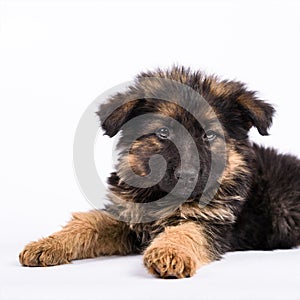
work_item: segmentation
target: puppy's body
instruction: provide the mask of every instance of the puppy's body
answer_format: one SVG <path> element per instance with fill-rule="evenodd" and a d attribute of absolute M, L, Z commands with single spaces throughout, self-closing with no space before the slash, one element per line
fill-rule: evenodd
<path fill-rule="evenodd" d="M 214 77 L 191 72 L 182 68 L 174 68 L 170 71 L 141 74 L 134 85 L 127 92 L 113 96 L 107 103 L 101 106 L 99 114 L 103 128 L 108 135 L 112 136 L 122 129 L 123 133 L 118 144 L 121 154 L 116 173 L 112 173 L 108 181 L 110 188 L 109 198 L 111 202 L 104 211 L 93 211 L 89 213 L 75 214 L 73 219 L 62 231 L 42 240 L 28 244 L 20 255 L 21 264 L 30 266 L 51 265 L 69 262 L 74 259 L 114 254 L 144 253 L 144 263 L 150 272 L 164 278 L 172 277 L 181 278 L 193 275 L 198 267 L 221 257 L 225 252 L 236 250 L 290 248 L 300 244 L 300 161 L 293 156 L 277 154 L 274 150 L 257 146 L 248 141 L 248 131 L 254 125 L 262 135 L 266 135 L 272 120 L 273 108 L 263 101 L 259 100 L 239 82 L 221 81 Z M 149 159 L 155 154 L 159 154 L 166 159 L 166 173 L 159 183 L 145 187 L 137 187 L 127 183 L 131 175 L 130 170 L 146 180 L 149 169 Z M 165 207 L 156 205 L 156 201 L 171 193 L 176 184 L 181 184 L 183 190 L 192 183 L 194 187 L 192 193 L 178 205 L 177 199 L 184 198 L 180 189 L 178 194 L 174 194 L 174 202 L 167 202 Z M 209 184 L 209 171 L 212 165 L 213 153 L 217 160 L 226 157 L 226 167 L 216 173 L 215 178 L 218 187 L 205 190 L 205 184 Z M 171 80 L 188 86 L 203 96 L 213 111 L 205 109 L 186 91 L 182 92 L 163 79 Z M 175 120 L 186 128 L 196 143 L 200 165 L 196 175 L 192 152 L 192 144 L 185 136 L 182 129 L 176 127 L 171 120 Z M 126 128 L 121 126 L 138 116 L 144 116 L 148 114 L 157 116 L 148 121 L 142 120 L 137 126 Z M 133 210 L 127 203 L 151 203 L 150 210 Z M 219 134 L 220 129 L 214 122 L 215 114 L 220 121 L 224 135 Z M 173 144 L 171 139 L 180 136 L 177 148 Z M 184 110 L 181 105 L 189 102 L 190 112 Z M 226 142 L 226 151 L 220 150 L 222 142 Z M 177 149 L 181 149 L 185 159 L 180 158 Z M 133 218 L 136 222 L 132 223 L 121 222 Z M 121 221 L 113 219 L 110 214 L 120 217 Z M 167 97 L 177 101 L 173 102 L 165 100 L 167 90 Z M 203 120 L 203 125 L 197 122 L 197 117 Z M 143 221 L 146 213 L 149 218 L 148 222 Z M 137 133 L 139 138 L 132 140 L 132 136 Z M 198 205 L 204 199 L 206 205 Z M 171 206 L 172 210 L 161 211 Z M 152 79 L 145 83 L 144 78 Z M 158 94 L 162 98 L 153 97 Z"/>
<path fill-rule="evenodd" d="M 282 248 L 290 248 L 299 245 L 300 236 L 300 161 L 294 156 L 278 154 L 274 149 L 260 147 L 254 144 L 253 148 L 255 156 L 255 164 L 253 170 L 253 181 L 250 189 L 248 198 L 234 225 L 232 236 L 232 250 L 246 250 L 255 249 L 268 250 Z"/>
<path fill-rule="evenodd" d="M 130 226 L 138 235 L 137 246 L 142 249 L 160 232 L 167 226 L 175 226 L 190 220 L 202 225 L 212 245 L 212 250 L 218 258 L 227 251 L 242 250 L 268 250 L 281 248 L 285 249 L 300 245 L 300 161 L 294 156 L 278 154 L 274 149 L 266 148 L 251 143 L 246 147 L 248 162 L 247 178 L 238 185 L 234 185 L 234 193 L 241 195 L 246 195 L 245 199 L 234 199 L 230 203 L 230 196 L 222 203 L 218 202 L 214 205 L 214 198 L 206 208 L 199 209 L 197 202 L 186 203 L 179 207 L 170 217 L 147 224 L 136 224 Z M 114 173 L 109 180 L 113 187 L 114 193 L 122 193 L 123 187 L 118 187 L 119 178 Z"/>

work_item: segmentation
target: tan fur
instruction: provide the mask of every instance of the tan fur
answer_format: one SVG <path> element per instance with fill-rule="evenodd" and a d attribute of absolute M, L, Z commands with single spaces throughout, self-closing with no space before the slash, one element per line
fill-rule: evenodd
<path fill-rule="evenodd" d="M 140 163 L 136 156 L 137 155 L 131 154 L 127 155 L 128 167 L 136 174 L 137 174 L 142 177 L 147 175 L 146 169 L 145 169 L 143 164 Z M 120 173 L 122 173 L 121 171 Z M 126 160 L 126 157 L 125 158 Z"/>
<path fill-rule="evenodd" d="M 210 83 L 210 88 L 213 94 L 217 96 L 218 97 L 225 96 L 229 94 L 230 90 L 226 85 L 216 81 L 214 78 L 211 78 Z"/>
<path fill-rule="evenodd" d="M 239 87 L 238 83 L 225 81 L 221 81 L 216 77 L 212 76 L 208 78 L 208 79 L 210 86 L 210 90 L 214 95 L 218 97 L 227 96 L 239 89 Z"/>
<path fill-rule="evenodd" d="M 234 180 L 237 174 L 240 173 L 249 173 L 249 171 L 246 163 L 242 155 L 235 151 L 232 142 L 229 142 L 227 148 L 228 146 L 227 155 L 227 164 L 221 179 L 221 182 L 225 182 L 229 184 L 231 183 L 234 184 Z"/>
<path fill-rule="evenodd" d="M 151 137 L 147 137 L 143 142 L 135 141 L 132 145 L 130 152 L 141 151 L 145 151 L 144 146 L 145 148 L 145 142 L 147 142 L 147 147 L 146 151 L 158 152 L 162 147 L 161 143 L 158 141 L 156 137 L 150 136 Z M 156 125 L 150 124 L 155 128 L 153 129 L 158 129 L 160 126 L 163 127 L 163 125 L 155 124 Z M 150 131 L 151 133 L 151 129 L 147 129 Z"/>
<path fill-rule="evenodd" d="M 166 227 L 164 232 L 160 233 L 152 242 L 146 250 L 144 254 L 144 263 L 150 273 L 157 275 L 164 278 L 169 277 L 183 278 L 192 276 L 196 271 L 197 268 L 212 261 L 213 257 L 209 250 L 209 246 L 201 226 L 191 222 L 189 222 L 176 226 L 170 227 Z"/>
<path fill-rule="evenodd" d="M 262 119 L 265 117 L 265 112 L 257 105 L 253 99 L 249 97 L 249 95 L 245 94 L 247 95 L 242 95 L 237 98 L 237 100 L 240 104 L 246 108 L 254 114 L 257 118 Z"/>
<path fill-rule="evenodd" d="M 167 102 L 158 102 L 157 107 L 158 111 L 162 112 L 160 113 L 169 117 L 174 118 L 179 114 L 182 109 L 175 103 Z"/>
<path fill-rule="evenodd" d="M 200 208 L 198 204 L 199 203 L 184 203 L 179 209 L 180 215 L 181 217 L 186 219 L 193 218 L 200 218 L 209 221 L 214 220 L 215 222 L 222 221 L 232 222 L 234 221 L 234 217 L 232 211 L 220 203 L 220 205 L 215 204 L 214 208 L 208 205 Z"/>
<path fill-rule="evenodd" d="M 20 263 L 25 266 L 48 266 L 68 263 L 72 260 L 77 259 L 96 257 L 100 255 L 108 255 L 119 254 L 124 255 L 132 252 L 128 237 L 129 233 L 129 229 L 126 224 L 115 220 L 111 218 L 104 212 L 95 210 L 85 213 L 74 213 L 73 218 L 62 230 L 38 241 L 29 243 L 19 255 Z"/>
<path fill-rule="evenodd" d="M 142 142 L 136 141 L 132 144 L 131 148 L 126 155 L 124 154 L 120 159 L 118 173 L 119 177 L 126 182 L 127 172 L 123 170 L 132 170 L 136 174 L 140 176 L 146 176 L 148 172 L 145 168 L 143 163 L 138 158 L 143 156 L 147 157 L 149 152 L 154 153 L 159 152 L 162 147 L 162 145 L 158 142 L 156 138 L 152 137 L 148 137 Z M 147 143 L 147 147 L 145 147 L 145 143 Z M 140 155 L 135 155 L 138 153 Z"/>

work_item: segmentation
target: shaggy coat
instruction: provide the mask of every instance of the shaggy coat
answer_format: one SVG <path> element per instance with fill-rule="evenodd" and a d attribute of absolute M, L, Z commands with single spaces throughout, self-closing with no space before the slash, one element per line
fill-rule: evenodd
<path fill-rule="evenodd" d="M 192 276 L 200 266 L 220 258 L 225 252 L 239 250 L 266 250 L 295 247 L 300 244 L 300 162 L 295 156 L 278 154 L 275 150 L 259 146 L 249 141 L 248 134 L 251 127 L 256 127 L 261 135 L 267 135 L 275 111 L 271 105 L 257 98 L 254 92 L 248 90 L 243 83 L 223 80 L 181 67 L 175 67 L 166 71 L 159 70 L 140 74 L 126 92 L 114 95 L 101 105 L 98 113 L 104 133 L 111 137 L 122 131 L 118 145 L 120 156 L 115 172 L 108 178 L 110 203 L 104 210 L 73 214 L 73 219 L 59 232 L 26 246 L 20 255 L 20 263 L 26 266 L 45 266 L 67 263 L 73 260 L 102 255 L 144 253 L 144 264 L 150 273 L 163 278 L 180 278 Z M 154 154 L 160 154 L 166 160 L 166 172 L 159 183 L 149 186 L 132 186 L 128 182 L 133 172 L 145 181 L 150 172 L 149 161 Z M 225 157 L 226 166 L 216 172 L 214 182 L 209 182 L 209 171 L 212 165 L 212 154 L 217 158 Z M 204 98 L 209 107 L 203 106 L 188 90 L 181 91 L 164 79 L 179 83 L 188 87 Z M 192 144 L 182 129 L 186 130 L 196 145 L 200 165 L 197 169 L 192 158 Z M 153 203 L 149 211 L 135 210 L 127 203 Z M 151 115 L 149 120 L 141 119 L 134 127 L 125 125 L 136 117 Z M 192 182 L 194 189 L 185 199 L 182 191 Z M 167 195 L 171 195 L 165 205 L 159 207 L 154 203 Z M 176 184 L 181 184 L 182 189 L 173 195 L 172 190 Z M 220 151 L 221 142 L 226 143 L 226 151 Z M 177 137 L 177 149 L 172 142 L 172 137 Z M 214 121 L 215 115 L 222 126 L 217 126 Z M 176 120 L 184 129 L 174 126 Z M 186 166 L 182 162 L 182 152 L 185 157 Z M 145 213 L 149 218 L 149 222 L 144 221 Z M 206 185 L 211 185 L 209 189 L 205 190 Z M 199 118 L 203 121 L 200 125 Z"/>

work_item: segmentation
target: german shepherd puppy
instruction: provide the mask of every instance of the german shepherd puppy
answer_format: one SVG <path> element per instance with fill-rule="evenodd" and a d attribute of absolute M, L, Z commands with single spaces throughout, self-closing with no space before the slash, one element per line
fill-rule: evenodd
<path fill-rule="evenodd" d="M 221 80 L 215 76 L 210 76 L 181 67 L 174 67 L 166 71 L 159 69 L 153 72 L 141 73 L 127 91 L 114 95 L 101 105 L 98 113 L 104 133 L 112 137 L 121 131 L 121 136 L 117 146 L 120 153 L 115 172 L 108 178 L 110 203 L 105 209 L 73 214 L 73 219 L 60 231 L 50 236 L 28 244 L 18 257 L 23 266 L 50 266 L 67 263 L 73 260 L 95 257 L 102 255 L 124 255 L 143 252 L 144 264 L 150 273 L 162 278 L 182 278 L 192 276 L 200 266 L 221 258 L 225 252 L 239 250 L 266 250 L 291 248 L 300 244 L 300 162 L 295 156 L 278 154 L 276 150 L 259 146 L 249 141 L 248 134 L 251 127 L 255 126 L 261 135 L 267 135 L 275 111 L 271 105 L 257 98 L 255 92 L 248 90 L 242 82 Z M 134 126 L 126 126 L 135 120 Z M 187 88 L 178 88 L 177 83 Z M 139 179 L 132 183 L 135 176 Z"/>

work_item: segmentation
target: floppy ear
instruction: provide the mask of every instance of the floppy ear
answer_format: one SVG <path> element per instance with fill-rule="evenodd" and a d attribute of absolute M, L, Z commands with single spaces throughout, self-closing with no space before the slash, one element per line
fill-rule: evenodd
<path fill-rule="evenodd" d="M 236 98 L 237 103 L 239 104 L 249 118 L 251 124 L 249 130 L 253 126 L 257 128 L 258 132 L 262 135 L 268 135 L 268 130 L 272 124 L 272 120 L 275 110 L 271 105 L 262 100 L 257 99 L 254 92 L 246 91 Z"/>
<path fill-rule="evenodd" d="M 106 103 L 100 105 L 99 110 L 96 114 L 100 117 L 101 126 L 105 132 L 105 134 L 111 137 L 117 134 L 120 129 L 129 119 L 132 112 L 138 101 L 132 94 L 126 93 L 119 93 L 109 99 Z M 135 100 L 129 100 L 133 98 Z"/>
<path fill-rule="evenodd" d="M 255 126 L 261 135 L 268 135 L 268 130 L 272 123 L 273 114 L 275 113 L 275 109 L 269 104 L 262 100 L 259 100 L 256 96 L 256 92 L 251 91 L 247 90 L 245 84 L 237 81 L 219 81 L 217 77 L 212 77 L 209 79 L 210 89 L 215 96 L 220 97 L 228 102 L 229 106 L 232 105 L 237 106 L 238 110 L 242 113 L 241 115 L 245 120 L 246 126 L 248 131 L 252 126 Z"/>

